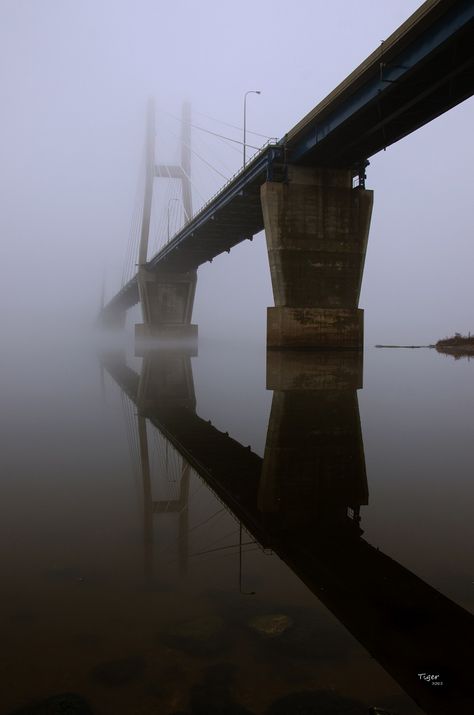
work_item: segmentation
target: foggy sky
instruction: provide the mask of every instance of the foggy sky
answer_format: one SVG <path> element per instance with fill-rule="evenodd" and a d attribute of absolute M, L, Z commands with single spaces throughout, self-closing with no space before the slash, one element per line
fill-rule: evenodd
<path fill-rule="evenodd" d="M 98 309 L 102 275 L 106 270 L 108 298 L 118 289 L 134 205 L 148 96 L 155 97 L 158 114 L 158 153 L 168 161 L 177 150 L 177 139 L 165 131 L 168 120 L 160 112 L 179 114 L 183 98 L 192 101 L 194 122 L 222 131 L 201 116 L 208 115 L 241 126 L 243 93 L 250 88 L 262 90 L 248 99 L 248 126 L 265 135 L 280 137 L 329 92 L 419 6 L 418 0 L 331 0 L 267 0 L 231 2 L 177 0 L 2 0 L 0 7 L 0 85 L 2 93 L 2 128 L 0 134 L 0 195 L 2 334 L 20 329 L 36 332 L 42 324 L 81 326 L 93 318 Z M 474 331 L 472 264 L 472 184 L 474 104 L 471 99 L 370 160 L 367 185 L 376 192 L 361 299 L 365 312 L 366 342 L 427 342 L 457 331 Z M 265 339 L 265 306 L 273 304 L 264 238 L 263 233 L 199 269 L 194 318 L 202 335 L 237 334 Z M 193 143 L 235 172 L 242 160 L 238 153 L 193 132 Z M 193 173 L 204 194 L 217 190 L 224 179 L 208 176 L 193 158 Z"/>

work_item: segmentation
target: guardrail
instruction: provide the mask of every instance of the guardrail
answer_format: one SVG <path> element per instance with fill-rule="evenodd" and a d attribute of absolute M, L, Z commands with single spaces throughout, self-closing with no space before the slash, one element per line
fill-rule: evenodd
<path fill-rule="evenodd" d="M 270 139 L 257 151 L 252 155 L 245 165 L 235 172 L 219 190 L 208 199 L 205 203 L 200 206 L 199 210 L 190 217 L 167 241 L 163 243 L 159 251 L 158 251 L 146 262 L 148 263 L 152 261 L 161 251 L 165 247 L 177 236 L 184 230 L 220 196 L 239 176 L 243 176 L 250 166 L 271 147 L 278 147 L 277 141 Z"/>
<path fill-rule="evenodd" d="M 223 194 L 228 187 L 248 170 L 250 166 L 270 148 L 279 146 L 278 139 L 269 139 L 250 158 L 243 167 L 239 169 L 204 203 L 200 207 L 180 228 L 163 243 L 161 247 L 146 263 L 149 263 L 160 254 L 161 251 L 170 243 L 211 205 L 219 196 Z M 136 275 L 124 283 L 108 304 L 109 305 L 128 291 L 136 279 Z"/>
<path fill-rule="evenodd" d="M 209 207 L 219 196 L 223 195 L 228 187 L 240 177 L 244 175 L 253 164 L 270 148 L 279 146 L 278 141 L 270 139 L 262 145 L 259 150 L 254 153 L 246 163 L 246 165 L 240 168 L 204 203 L 200 207 L 167 241 L 163 243 L 161 247 L 147 262 L 148 264 L 159 255 L 163 249 L 167 246 Z M 104 308 L 105 310 L 129 290 L 136 281 L 137 275 L 137 273 L 124 284 Z"/>

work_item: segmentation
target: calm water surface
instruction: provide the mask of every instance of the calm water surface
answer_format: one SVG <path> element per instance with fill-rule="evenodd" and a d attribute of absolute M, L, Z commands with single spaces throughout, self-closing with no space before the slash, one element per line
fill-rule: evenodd
<path fill-rule="evenodd" d="M 474 586 L 472 543 L 474 361 L 456 360 L 428 350 L 366 350 L 363 364 L 352 356 L 269 354 L 259 345 L 200 342 L 198 356 L 187 351 L 155 352 L 136 357 L 132 346 L 94 348 L 79 337 L 68 345 L 42 342 L 34 352 L 18 344 L 5 347 L 1 369 L 1 606 L 0 713 L 50 713 L 31 704 L 62 693 L 75 693 L 90 705 L 57 713 L 222 715 L 367 714 L 372 706 L 402 715 L 472 712 L 468 692 Z M 431 674 L 439 684 L 421 679 L 419 673 Z"/>

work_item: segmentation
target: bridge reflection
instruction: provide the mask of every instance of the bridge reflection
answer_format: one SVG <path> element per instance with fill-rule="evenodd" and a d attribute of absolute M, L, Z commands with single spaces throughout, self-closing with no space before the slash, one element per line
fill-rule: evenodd
<path fill-rule="evenodd" d="M 274 391 L 263 459 L 197 415 L 190 351 L 157 351 L 145 353 L 140 376 L 128 367 L 122 354 L 103 354 L 102 364 L 137 407 L 144 497 L 144 517 L 148 564 L 150 568 L 153 512 L 171 508 L 179 513 L 179 560 L 184 570 L 187 557 L 187 499 L 191 466 L 261 546 L 270 549 L 279 556 L 427 714 L 472 713 L 470 660 L 474 626 L 470 614 L 363 539 L 360 507 L 368 503 L 368 491 L 357 392 L 362 385 L 362 354 L 355 352 L 296 353 L 270 351 L 267 356 L 267 388 Z M 159 430 L 163 445 L 172 444 L 181 460 L 180 493 L 166 504 L 152 500 L 146 429 L 147 420 Z M 419 675 L 436 674 L 443 685 L 435 686 Z"/>

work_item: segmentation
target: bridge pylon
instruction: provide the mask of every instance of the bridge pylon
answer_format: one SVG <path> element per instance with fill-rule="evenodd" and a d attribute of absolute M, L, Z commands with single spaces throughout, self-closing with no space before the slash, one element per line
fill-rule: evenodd
<path fill-rule="evenodd" d="M 197 270 L 179 271 L 179 264 L 171 270 L 149 271 L 147 267 L 147 259 L 155 178 L 165 178 L 169 180 L 179 180 L 181 184 L 181 198 L 185 217 L 188 221 L 192 215 L 191 164 L 191 111 L 189 102 L 183 103 L 182 114 L 181 149 L 181 165 L 157 164 L 155 154 L 155 113 L 154 104 L 150 99 L 147 115 L 145 183 L 143 211 L 138 259 L 138 292 L 142 311 L 143 323 L 135 326 L 136 339 L 147 338 L 197 338 L 197 325 L 191 324 L 197 277 Z"/>

